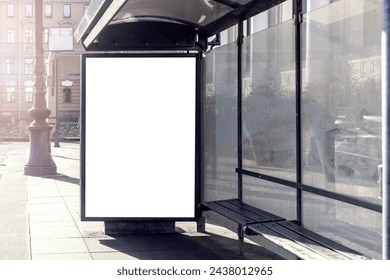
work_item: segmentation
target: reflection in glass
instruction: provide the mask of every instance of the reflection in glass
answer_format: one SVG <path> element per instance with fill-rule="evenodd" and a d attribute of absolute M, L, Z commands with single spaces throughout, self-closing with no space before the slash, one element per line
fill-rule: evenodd
<path fill-rule="evenodd" d="M 330 199 L 304 192 L 302 196 L 304 202 L 302 210 L 304 214 L 304 226 L 324 236 L 334 240 L 346 246 L 362 253 L 375 259 L 381 259 L 381 246 L 382 242 L 381 227 L 381 214 L 376 212 L 345 203 L 341 202 L 335 202 Z"/>
<path fill-rule="evenodd" d="M 338 193 L 354 196 L 360 199 L 380 203 L 381 199 L 381 111 L 381 38 L 381 1 L 343 0 L 334 2 L 305 14 L 302 32 L 303 58 L 302 64 L 303 78 L 302 108 L 303 142 L 303 183 Z M 304 208 L 303 217 L 306 226 L 338 239 L 349 237 L 349 246 L 360 248 L 368 241 L 361 238 L 371 239 L 381 231 L 381 215 L 377 213 L 362 216 L 360 212 L 370 212 L 354 206 L 346 207 L 335 201 L 328 199 L 311 199 L 311 196 L 304 196 L 303 203 Z M 379 253 L 378 248 L 373 250 Z"/>
<path fill-rule="evenodd" d="M 245 39 L 243 47 L 244 51 L 243 66 L 244 71 L 243 90 L 243 107 L 242 111 L 243 121 L 243 168 L 249 170 L 293 181 L 296 181 L 296 151 L 295 98 L 295 63 L 294 40 L 294 21 L 290 20 L 257 33 Z M 296 219 L 296 191 L 287 187 L 244 176 L 243 181 L 243 197 L 245 202 L 289 219 Z"/>
<path fill-rule="evenodd" d="M 295 63 L 294 40 L 294 26 L 291 20 L 245 38 L 243 47 L 244 51 L 244 59 L 243 104 L 243 163 L 244 169 L 295 181 L 296 163 L 296 156 L 295 151 L 296 145 L 295 98 Z"/>
<path fill-rule="evenodd" d="M 235 171 L 237 164 L 237 91 L 237 45 L 234 43 L 215 49 L 206 55 L 204 59 L 203 71 L 204 75 L 203 79 L 204 83 L 203 96 L 203 133 L 203 201 L 224 199 L 237 198 L 237 175 Z"/>
<path fill-rule="evenodd" d="M 247 176 L 243 176 L 243 184 L 244 188 L 243 195 L 243 201 L 246 203 L 274 214 L 282 217 L 288 220 L 296 220 L 296 189 L 290 188 L 274 183 Z"/>
<path fill-rule="evenodd" d="M 112 23 L 129 22 L 147 19 L 175 21 L 181 21 L 185 23 L 192 23 L 201 26 L 207 25 L 209 23 L 214 21 L 224 15 L 233 10 L 232 8 L 217 2 L 211 1 L 176 0 L 135 0 L 131 1 L 127 1 L 114 18 Z"/>

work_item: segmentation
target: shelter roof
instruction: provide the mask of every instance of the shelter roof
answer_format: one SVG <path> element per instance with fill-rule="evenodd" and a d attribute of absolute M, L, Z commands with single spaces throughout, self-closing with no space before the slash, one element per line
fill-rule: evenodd
<path fill-rule="evenodd" d="M 246 19 L 285 1 L 286 0 L 93 0 L 75 32 L 75 39 L 82 43 L 86 50 L 137 50 L 160 49 L 188 49 L 205 46 L 208 38 Z"/>

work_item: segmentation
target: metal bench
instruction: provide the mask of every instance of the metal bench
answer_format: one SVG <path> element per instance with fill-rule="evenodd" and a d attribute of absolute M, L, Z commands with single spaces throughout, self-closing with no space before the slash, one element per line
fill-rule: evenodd
<path fill-rule="evenodd" d="M 230 200 L 221 200 L 217 201 L 205 202 L 201 203 L 201 210 L 204 211 L 211 210 L 216 212 L 236 222 L 242 226 L 246 226 L 250 224 L 263 223 L 267 222 L 282 221 L 286 219 L 254 207 L 249 205 L 242 202 L 237 199 L 232 199 Z"/>
<path fill-rule="evenodd" d="M 243 253 L 243 240 L 245 235 L 251 236 L 255 235 L 261 239 L 261 245 L 287 259 L 318 259 L 327 260 L 331 259 L 338 260 L 354 260 L 369 259 L 369 258 L 351 249 L 305 228 L 292 221 L 288 221 L 283 218 L 273 214 L 244 203 L 237 199 L 223 200 L 200 203 L 200 211 L 213 211 L 238 224 L 237 235 L 238 233 L 238 251 L 241 256 Z"/>
<path fill-rule="evenodd" d="M 293 256 L 283 255 L 287 258 L 298 259 L 320 259 L 325 260 L 329 259 L 340 260 L 356 260 L 369 259 L 369 258 L 347 247 L 342 245 L 312 231 L 308 230 L 292 221 L 280 221 L 261 224 L 260 223 L 248 225 L 244 230 L 247 235 L 258 235 L 262 237 L 274 246 L 278 246 L 279 248 L 275 250 L 284 251 L 289 253 Z"/>
<path fill-rule="evenodd" d="M 280 221 L 286 220 L 283 218 L 278 216 L 254 207 L 249 205 L 242 202 L 238 199 L 232 199 L 230 200 L 224 200 L 205 202 L 201 203 L 199 207 L 201 211 L 213 211 L 238 224 L 237 232 L 238 238 L 238 249 L 239 255 L 243 255 L 243 250 L 244 230 L 248 225 L 253 224 L 257 224 Z M 199 224 L 204 224 L 204 221 L 198 224 L 198 230 L 201 231 L 204 226 L 199 226 Z"/>

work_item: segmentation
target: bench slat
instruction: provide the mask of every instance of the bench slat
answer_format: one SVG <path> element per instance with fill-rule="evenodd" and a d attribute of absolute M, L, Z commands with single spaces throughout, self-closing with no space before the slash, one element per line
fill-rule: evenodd
<path fill-rule="evenodd" d="M 285 219 L 281 217 L 270 213 L 252 206 L 244 203 L 237 199 L 234 199 L 230 200 L 225 200 L 231 204 L 241 207 L 258 215 L 262 216 L 266 218 L 270 221 L 284 221 Z"/>
<path fill-rule="evenodd" d="M 274 231 L 304 247 L 305 247 L 329 259 L 342 260 L 346 260 L 351 259 L 346 256 L 339 253 L 333 250 L 328 247 L 324 247 L 322 244 L 318 243 L 307 237 L 289 229 L 278 223 L 264 225 Z"/>
<path fill-rule="evenodd" d="M 235 205 L 235 204 L 230 203 L 230 201 L 221 201 L 217 203 L 236 212 L 241 215 L 253 220 L 255 222 L 253 223 L 264 222 L 269 222 L 270 220 L 262 215 L 257 214 L 252 212 L 248 210 L 244 207 L 240 207 Z"/>
<path fill-rule="evenodd" d="M 368 258 L 357 252 L 341 244 L 336 242 L 316 233 L 302 227 L 290 221 L 285 221 L 277 223 L 293 231 L 322 245 L 322 246 L 330 248 L 335 251 L 345 256 L 350 259 L 355 259 L 359 260 L 364 259 L 368 259 Z"/>
<path fill-rule="evenodd" d="M 264 238 L 277 245 L 287 251 L 292 253 L 301 259 L 322 260 L 327 260 L 330 259 L 311 250 L 306 247 L 299 244 L 289 239 L 265 225 L 270 225 L 268 224 L 254 224 L 247 226 L 251 230 L 260 235 Z M 274 223 L 269 223 L 272 224 Z"/>
<path fill-rule="evenodd" d="M 245 225 L 249 223 L 253 223 L 256 221 L 255 220 L 247 218 L 230 209 L 225 207 L 221 205 L 216 202 L 203 202 L 202 205 L 210 210 L 212 210 L 220 214 L 221 215 L 226 217 L 242 225 Z"/>

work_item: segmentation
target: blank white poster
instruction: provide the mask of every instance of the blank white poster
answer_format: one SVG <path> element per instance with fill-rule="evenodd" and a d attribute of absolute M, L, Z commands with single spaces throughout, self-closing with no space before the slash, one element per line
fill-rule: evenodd
<path fill-rule="evenodd" d="M 196 57 L 118 57 L 114 56 L 102 57 L 86 56 L 84 64 L 85 73 L 84 77 L 85 127 L 85 151 L 84 166 L 85 218 L 190 218 L 195 216 L 195 151 L 196 91 Z"/>

